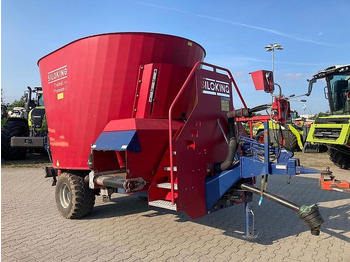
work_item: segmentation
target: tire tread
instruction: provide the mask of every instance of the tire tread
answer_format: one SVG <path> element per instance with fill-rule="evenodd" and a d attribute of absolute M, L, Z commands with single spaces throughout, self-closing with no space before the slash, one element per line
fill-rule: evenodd
<path fill-rule="evenodd" d="M 83 177 L 65 172 L 61 174 L 61 175 L 56 186 L 56 202 L 59 211 L 63 217 L 70 219 L 77 219 L 85 216 L 91 212 L 94 206 L 95 202 L 95 195 L 93 191 L 89 188 L 87 183 L 85 183 Z M 68 208 L 63 208 L 60 203 L 59 196 L 60 191 L 60 187 L 64 182 L 70 187 L 71 191 L 71 203 Z"/>

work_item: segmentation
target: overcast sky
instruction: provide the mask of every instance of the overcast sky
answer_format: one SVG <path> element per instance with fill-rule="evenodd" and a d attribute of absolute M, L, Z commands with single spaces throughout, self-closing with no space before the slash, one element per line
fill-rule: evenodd
<path fill-rule="evenodd" d="M 72 41 L 85 36 L 109 32 L 126 32 L 139 31 L 165 33 L 185 37 L 197 42 L 207 50 L 205 61 L 228 68 L 233 74 L 249 107 L 251 107 L 271 101 L 269 95 L 255 91 L 249 73 L 261 69 L 272 70 L 272 54 L 265 51 L 264 46 L 271 43 L 280 43 L 285 50 L 275 52 L 275 82 L 281 85 L 285 95 L 307 93 L 307 80 L 320 70 L 332 65 L 350 64 L 350 26 L 349 17 L 350 1 L 344 0 L 277 1 L 273 0 L 259 1 L 227 1 L 198 1 L 142 0 L 138 1 L 128 0 L 100 1 L 70 1 L 66 0 L 54 1 L 37 0 L 33 1 L 15 0 L 1 0 L 1 86 L 4 91 L 4 101 L 10 102 L 21 97 L 27 86 L 41 86 L 37 62 L 41 57 Z M 328 106 L 323 94 L 324 83 L 319 83 L 307 103 L 292 101 L 292 109 L 296 109 L 301 113 L 312 113 L 325 112 Z M 308 105 L 306 109 L 302 108 L 304 104 Z"/>

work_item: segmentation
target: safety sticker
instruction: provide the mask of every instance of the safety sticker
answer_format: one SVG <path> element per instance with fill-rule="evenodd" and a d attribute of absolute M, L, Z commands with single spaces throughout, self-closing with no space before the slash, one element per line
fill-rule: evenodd
<path fill-rule="evenodd" d="M 226 97 L 221 97 L 221 111 L 227 112 L 230 111 L 230 98 Z"/>

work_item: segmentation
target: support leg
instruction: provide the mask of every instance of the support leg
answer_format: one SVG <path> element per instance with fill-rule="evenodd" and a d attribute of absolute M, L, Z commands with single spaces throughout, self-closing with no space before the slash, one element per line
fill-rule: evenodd
<path fill-rule="evenodd" d="M 257 238 L 258 237 L 258 233 L 255 229 L 254 222 L 254 213 L 252 209 L 253 202 L 252 199 L 252 193 L 250 192 L 245 192 L 245 205 L 246 225 L 246 231 L 244 237 L 245 238 L 249 240 L 252 240 Z"/>

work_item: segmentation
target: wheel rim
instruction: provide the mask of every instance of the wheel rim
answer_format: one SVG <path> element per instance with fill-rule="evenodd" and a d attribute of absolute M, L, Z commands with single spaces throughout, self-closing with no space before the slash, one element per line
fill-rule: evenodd
<path fill-rule="evenodd" d="M 61 205 L 63 208 L 67 208 L 69 205 L 71 201 L 71 193 L 69 188 L 65 183 L 62 187 L 61 191 L 60 192 L 60 201 Z"/>

